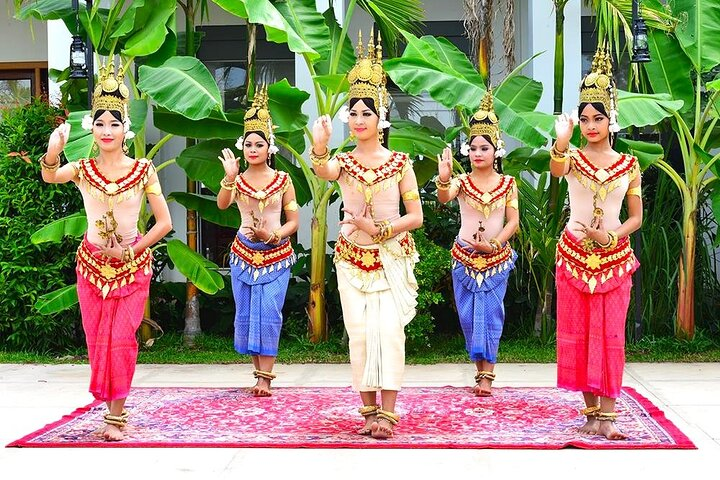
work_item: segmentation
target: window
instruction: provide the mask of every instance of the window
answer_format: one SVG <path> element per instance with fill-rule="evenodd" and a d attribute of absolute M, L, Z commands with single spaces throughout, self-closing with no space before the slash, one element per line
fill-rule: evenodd
<path fill-rule="evenodd" d="M 32 98 L 46 94 L 48 89 L 47 66 L 46 62 L 23 62 L 19 63 L 0 63 L 0 109 L 18 106 L 30 103 Z"/>

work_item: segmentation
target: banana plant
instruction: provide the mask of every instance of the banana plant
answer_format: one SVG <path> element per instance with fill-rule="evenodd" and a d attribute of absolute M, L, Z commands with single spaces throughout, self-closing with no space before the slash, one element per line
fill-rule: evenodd
<path fill-rule="evenodd" d="M 653 61 L 643 65 L 654 92 L 666 94 L 672 100 L 684 102 L 684 108 L 673 112 L 670 124 L 679 144 L 682 157 L 683 172 L 678 172 L 665 160 L 657 162 L 658 167 L 672 179 L 681 194 L 683 205 L 682 231 L 683 249 L 680 261 L 679 287 L 675 329 L 678 338 L 693 339 L 695 331 L 695 309 L 694 286 L 697 231 L 697 213 L 700 206 L 699 201 L 704 191 L 710 189 L 711 202 L 716 218 L 720 219 L 720 191 L 717 183 L 720 173 L 717 163 L 720 154 L 710 153 L 720 145 L 720 137 L 717 126 L 720 121 L 720 78 L 717 73 L 720 66 L 720 45 L 710 39 L 720 38 L 720 4 L 713 0 L 678 0 L 671 4 L 671 13 L 684 19 L 671 36 L 659 31 L 651 31 L 649 44 Z"/>

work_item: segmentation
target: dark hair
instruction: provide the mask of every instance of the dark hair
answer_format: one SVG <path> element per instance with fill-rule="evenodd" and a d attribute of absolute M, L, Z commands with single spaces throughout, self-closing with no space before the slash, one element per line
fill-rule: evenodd
<path fill-rule="evenodd" d="M 269 142 L 264 132 L 260 131 L 248 131 L 250 132 L 245 132 L 244 137 L 245 140 L 249 134 L 256 134 L 262 138 L 269 146 Z M 270 154 L 269 153 L 267 162 L 268 164 L 271 168 L 275 169 L 275 154 Z"/>
<path fill-rule="evenodd" d="M 117 119 L 118 121 L 123 122 L 122 115 L 122 113 L 116 110 L 97 110 L 93 116 L 93 122 L 98 119 L 101 115 L 105 113 L 106 111 L 111 113 L 113 117 Z"/>
<path fill-rule="evenodd" d="M 578 109 L 578 118 L 582 113 L 583 111 L 589 104 L 604 116 L 609 119 L 609 115 L 605 108 L 604 104 L 600 102 L 580 102 Z M 614 144 L 617 136 L 617 132 L 609 132 L 610 144 L 612 147 Z"/>
<path fill-rule="evenodd" d="M 362 100 L 365 105 L 374 113 L 379 116 L 378 110 L 373 99 L 368 97 L 362 98 L 351 98 L 349 101 L 349 108 L 353 108 L 357 102 Z M 390 127 L 382 130 L 383 132 L 383 138 L 382 147 L 388 148 Z M 385 119 L 385 120 L 389 120 L 389 110 Z"/>
<path fill-rule="evenodd" d="M 503 174 L 502 165 L 502 158 L 494 157 L 493 167 L 499 174 Z M 485 139 L 491 146 L 493 146 L 494 152 L 497 151 L 497 147 L 493 145 L 492 139 L 487 135 L 481 135 L 481 137 Z M 471 137 L 468 141 L 468 145 L 470 145 L 477 135 Z"/>

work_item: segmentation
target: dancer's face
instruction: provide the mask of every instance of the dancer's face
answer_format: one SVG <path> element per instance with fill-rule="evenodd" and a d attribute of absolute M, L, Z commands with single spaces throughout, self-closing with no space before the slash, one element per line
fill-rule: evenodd
<path fill-rule="evenodd" d="M 122 148 L 122 143 L 125 137 L 123 123 L 119 120 L 109 111 L 105 111 L 94 120 L 92 131 L 95 141 L 101 152 L 113 152 Z"/>
<path fill-rule="evenodd" d="M 244 157 L 249 165 L 255 165 L 265 163 L 268 158 L 269 143 L 261 136 L 256 133 L 249 133 L 244 139 L 243 143 L 244 147 L 243 149 Z"/>
<path fill-rule="evenodd" d="M 358 100 L 349 111 L 349 126 L 352 132 L 358 140 L 366 140 L 374 138 L 378 138 L 378 130 L 379 116 L 375 113 L 365 104 L 363 100 Z"/>
<path fill-rule="evenodd" d="M 580 129 L 583 136 L 589 143 L 598 143 L 607 141 L 609 134 L 609 118 L 604 114 L 596 109 L 592 104 L 587 104 L 579 116 Z"/>
<path fill-rule="evenodd" d="M 470 143 L 470 148 L 469 157 L 471 164 L 472 170 L 482 170 L 493 167 L 495 148 L 483 135 L 476 135 Z"/>

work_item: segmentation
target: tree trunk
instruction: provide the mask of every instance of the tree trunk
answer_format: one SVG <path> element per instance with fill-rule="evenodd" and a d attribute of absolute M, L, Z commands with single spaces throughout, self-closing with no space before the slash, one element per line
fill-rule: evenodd
<path fill-rule="evenodd" d="M 325 283 L 327 232 L 327 201 L 323 198 L 319 198 L 311 224 L 311 266 L 309 303 L 307 311 L 309 320 L 309 333 L 310 339 L 314 344 L 328 339 L 328 329 L 325 296 Z"/>
<path fill-rule="evenodd" d="M 196 337 L 201 333 L 201 328 L 199 312 L 198 289 L 189 279 L 186 284 L 186 303 L 185 316 L 184 343 L 188 346 L 193 346 Z M 186 14 L 186 56 L 195 56 L 195 47 L 194 16 L 195 12 L 193 2 L 188 2 Z M 192 210 L 187 210 L 186 225 L 187 229 L 186 236 L 187 246 L 192 250 L 198 252 L 197 237 L 197 213 Z M 187 192 L 192 194 L 197 193 L 197 183 L 188 177 L 187 182 Z M 188 138 L 186 141 L 186 148 L 195 144 L 194 139 Z"/>
<path fill-rule="evenodd" d="M 676 328 L 676 338 L 693 340 L 695 327 L 694 297 L 696 233 L 697 214 L 695 208 L 684 218 L 683 227 L 683 232 L 684 242 L 683 251 L 680 259 L 679 280 L 679 289 Z"/>

